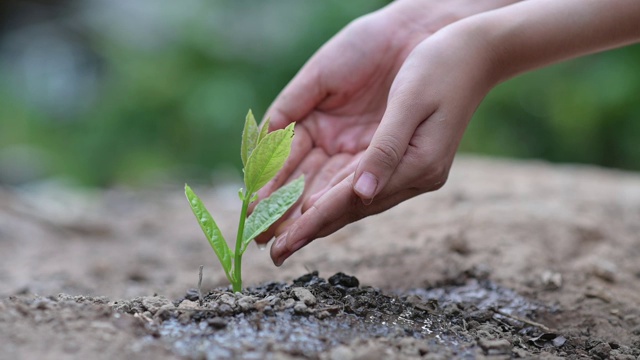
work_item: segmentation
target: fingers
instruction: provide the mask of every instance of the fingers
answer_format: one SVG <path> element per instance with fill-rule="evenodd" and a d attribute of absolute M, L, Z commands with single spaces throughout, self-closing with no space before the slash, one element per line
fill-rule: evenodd
<path fill-rule="evenodd" d="M 363 152 L 349 157 L 349 161 L 343 164 L 333 172 L 333 177 L 331 173 L 322 171 L 326 174 L 325 181 L 321 184 L 318 181 L 318 188 L 308 197 L 305 200 L 302 204 L 302 213 L 306 212 L 312 205 L 334 186 L 353 174 L 360 158 Z M 328 181 L 326 179 L 330 177 Z"/>
<path fill-rule="evenodd" d="M 280 266 L 284 260 L 294 252 L 309 243 L 324 226 L 329 226 L 335 221 L 339 221 L 347 223 L 356 219 L 348 220 L 344 218 L 344 210 L 351 207 L 350 202 L 357 199 L 350 186 L 351 178 L 347 178 L 342 182 L 334 187 L 303 214 L 289 230 L 279 236 L 271 247 L 271 256 L 276 266 Z"/>
<path fill-rule="evenodd" d="M 403 157 L 414 133 L 419 124 L 432 114 L 422 111 L 416 111 L 412 106 L 406 106 L 404 101 L 396 100 L 391 102 L 381 121 L 380 125 L 376 131 L 372 140 L 359 163 L 354 177 L 353 190 L 361 199 L 365 205 L 369 205 L 387 184 Z"/>
<path fill-rule="evenodd" d="M 404 155 L 386 186 L 370 204 L 366 205 L 352 189 L 354 175 L 348 176 L 335 185 L 323 190 L 323 194 L 315 201 L 311 198 L 303 204 L 302 213 L 296 221 L 290 224 L 277 239 L 271 250 L 271 257 L 278 267 L 293 253 L 317 238 L 329 235 L 350 223 L 386 210 L 402 202 L 425 192 L 436 190 L 444 185 L 462 131 L 452 122 L 442 121 L 442 115 L 437 112 L 427 120 L 421 123 L 417 128 Z M 334 176 L 330 183 L 344 175 L 338 171 Z M 348 163 L 342 170 L 349 169 Z M 351 162 L 356 163 L 357 157 Z"/>
<path fill-rule="evenodd" d="M 288 177 L 285 177 L 284 174 L 278 174 L 282 177 L 272 186 L 274 191 L 280 186 L 287 182 L 295 179 L 304 173 L 305 177 L 305 189 L 302 198 L 303 200 L 312 189 L 309 185 L 313 182 L 323 165 L 327 160 L 326 154 L 318 148 L 310 151 L 300 162 L 297 167 L 288 173 Z M 282 222 L 289 218 L 296 217 L 300 215 L 300 204 L 296 204 L 284 215 L 266 231 L 258 236 L 255 240 L 259 244 L 268 242 L 273 237 L 276 230 Z M 263 199 L 269 196 L 272 191 L 266 192 L 261 191 L 259 194 L 259 199 Z"/>
<path fill-rule="evenodd" d="M 274 235 L 278 235 L 287 228 L 288 224 L 299 217 L 301 213 L 302 204 L 306 203 L 308 198 L 319 192 L 327 187 L 327 183 L 331 181 L 336 173 L 344 169 L 346 164 L 352 162 L 353 155 L 347 154 L 340 154 L 330 157 L 320 149 L 314 149 L 310 153 L 299 167 L 291 175 L 287 182 L 292 180 L 305 173 L 305 190 L 298 204 L 293 207 L 266 231 L 254 240 L 258 243 L 267 243 Z"/>
<path fill-rule="evenodd" d="M 306 211 L 282 234 L 276 240 L 271 248 L 271 256 L 275 265 L 280 266 L 291 255 L 317 238 L 326 236 L 353 222 L 370 215 L 377 214 L 390 208 L 405 200 L 418 195 L 420 191 L 413 188 L 396 192 L 386 198 L 378 199 L 370 206 L 365 206 L 352 189 L 351 184 L 354 176 L 349 176 L 328 191 Z"/>

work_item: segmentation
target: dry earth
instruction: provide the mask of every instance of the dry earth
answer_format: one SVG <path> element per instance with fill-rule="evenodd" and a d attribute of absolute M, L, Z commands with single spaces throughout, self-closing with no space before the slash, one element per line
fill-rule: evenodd
<path fill-rule="evenodd" d="M 406 294 L 417 289 L 431 289 L 450 284 L 462 274 L 474 274 L 554 310 L 541 315 L 535 320 L 567 337 L 567 347 L 580 345 L 580 351 L 564 354 L 560 351 L 540 352 L 536 357 L 568 356 L 589 358 L 640 359 L 640 175 L 591 167 L 557 166 L 539 162 L 517 162 L 468 157 L 458 157 L 447 185 L 440 191 L 413 199 L 387 212 L 352 225 L 299 251 L 280 268 L 273 267 L 267 252 L 252 246 L 246 253 L 243 268 L 247 286 L 273 281 L 290 281 L 315 269 L 325 278 L 339 271 L 359 277 L 360 283 L 382 289 L 389 294 Z M 135 297 L 160 295 L 172 300 L 180 299 L 196 284 L 198 265 L 205 264 L 204 290 L 226 286 L 226 280 L 191 214 L 180 185 L 149 191 L 110 190 L 103 192 L 89 192 L 52 186 L 0 190 L 0 359 L 119 358 L 177 358 L 171 347 L 151 336 L 140 315 L 118 312 L 113 302 L 132 301 Z M 197 189 L 226 234 L 233 234 L 238 211 L 235 185 Z M 343 345 L 327 350 L 327 356 L 359 357 L 358 349 L 385 344 L 383 338 L 368 342 L 346 339 Z M 500 354 L 478 351 L 472 358 L 529 356 L 515 350 Z M 272 352 L 276 358 L 294 358 L 306 355 Z M 436 359 L 439 353 L 426 351 L 416 356 Z M 391 357 L 392 353 L 372 352 L 384 358 Z"/>

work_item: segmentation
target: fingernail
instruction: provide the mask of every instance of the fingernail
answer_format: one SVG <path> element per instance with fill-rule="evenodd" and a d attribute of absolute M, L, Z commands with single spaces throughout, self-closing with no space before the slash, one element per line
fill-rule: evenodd
<path fill-rule="evenodd" d="M 288 251 L 286 248 L 286 244 L 287 232 L 285 232 L 277 237 L 272 248 L 272 257 L 274 265 L 278 266 L 278 267 L 282 265 L 283 261 L 286 259 Z"/>
<path fill-rule="evenodd" d="M 363 198 L 363 201 L 367 201 L 371 202 L 371 200 L 374 196 L 378 182 L 374 175 L 368 172 L 364 172 L 358 179 L 354 187 L 355 192 Z"/>
<path fill-rule="evenodd" d="M 305 239 L 299 241 L 294 244 L 286 251 L 275 260 L 274 263 L 278 267 L 282 265 L 286 259 L 292 255 L 295 252 L 307 244 L 309 242 Z"/>
<path fill-rule="evenodd" d="M 289 248 L 291 249 L 289 249 L 291 253 L 295 252 L 307 244 L 307 240 L 305 239 L 303 239 L 298 241 Z"/>
<path fill-rule="evenodd" d="M 286 250 L 286 244 L 287 232 L 285 232 L 277 237 L 273 246 L 273 251 L 276 253 L 280 253 Z"/>

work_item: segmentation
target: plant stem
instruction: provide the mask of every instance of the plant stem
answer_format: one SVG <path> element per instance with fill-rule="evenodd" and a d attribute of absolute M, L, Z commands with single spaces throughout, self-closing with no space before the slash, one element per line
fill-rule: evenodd
<path fill-rule="evenodd" d="M 239 222 L 237 235 L 235 247 L 234 260 L 234 278 L 232 283 L 232 287 L 234 292 L 241 292 L 242 290 L 241 260 L 242 256 L 242 245 L 243 235 L 246 217 L 251 197 L 250 193 L 245 192 L 243 199 L 243 203 Z"/>

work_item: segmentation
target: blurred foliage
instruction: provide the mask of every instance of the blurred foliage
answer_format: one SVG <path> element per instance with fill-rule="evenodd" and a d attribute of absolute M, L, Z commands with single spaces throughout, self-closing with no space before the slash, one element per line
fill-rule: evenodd
<path fill-rule="evenodd" d="M 587 163 L 640 171 L 640 47 L 635 45 L 570 61 L 520 76 L 500 85 L 492 91 L 479 108 L 469 127 L 461 146 L 461 150 L 494 155 L 527 158 L 541 158 L 556 162 Z"/>
<path fill-rule="evenodd" d="M 13 17 L 24 21 L 4 26 L 0 41 L 0 182 L 17 183 L 61 174 L 84 184 L 104 186 L 122 183 L 138 185 L 169 180 L 206 179 L 214 169 L 240 168 L 238 152 L 244 115 L 249 107 L 259 116 L 314 51 L 352 19 L 383 6 L 387 1 L 357 0 L 281 1 L 165 0 L 88 0 L 55 2 L 44 9 L 38 3 L 35 20 L 27 7 L 11 8 Z M 463 141 L 462 150 L 495 155 L 544 158 L 554 161 L 591 163 L 629 169 L 640 169 L 640 71 L 640 48 L 636 46 L 565 63 L 519 77 L 496 88 L 480 107 Z"/>

